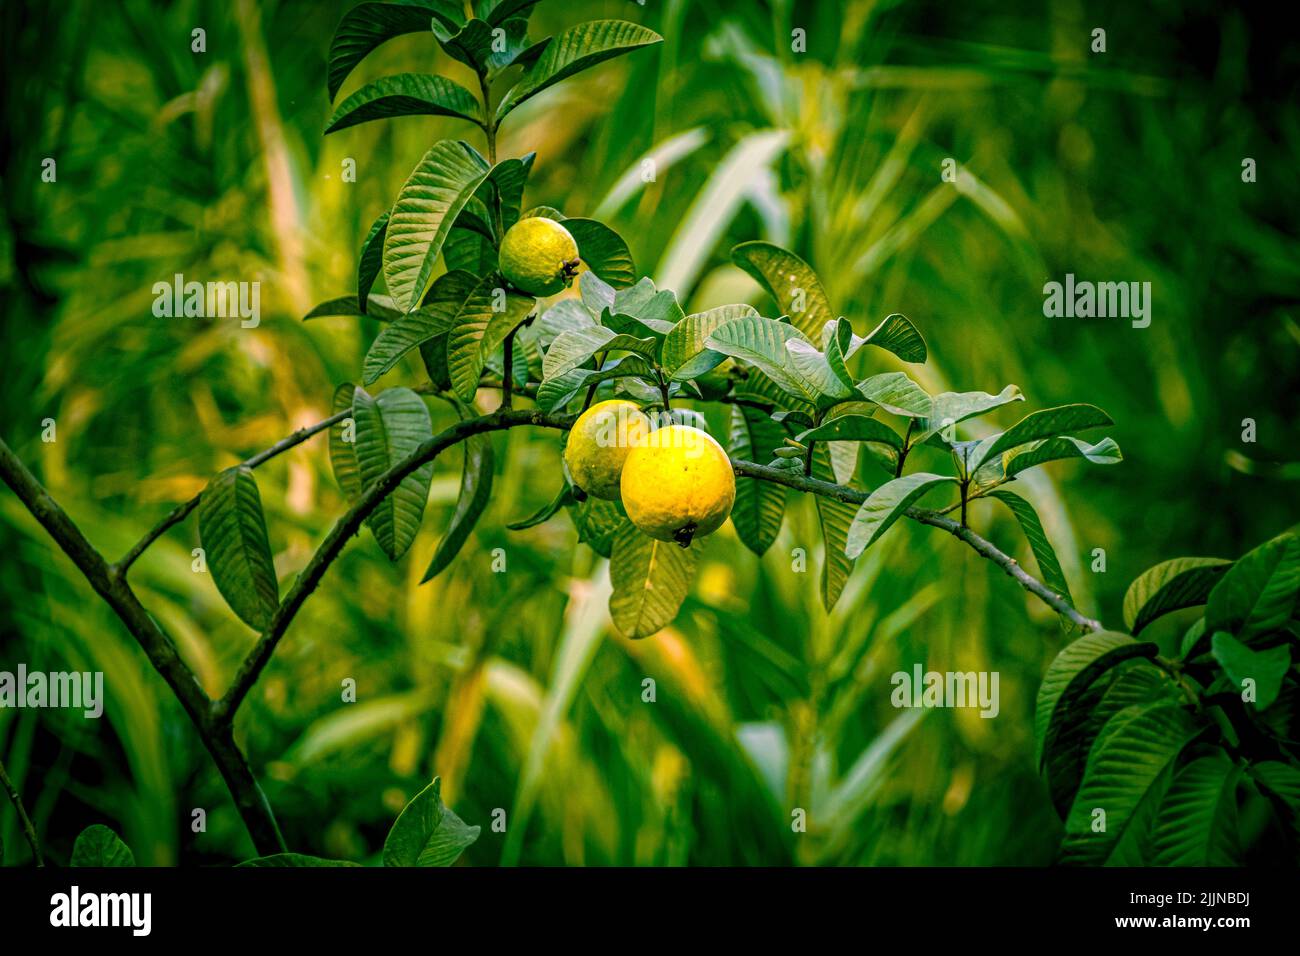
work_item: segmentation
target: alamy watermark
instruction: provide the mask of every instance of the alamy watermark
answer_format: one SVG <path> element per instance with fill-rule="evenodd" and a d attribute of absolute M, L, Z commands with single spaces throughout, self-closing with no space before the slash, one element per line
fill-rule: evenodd
<path fill-rule="evenodd" d="M 81 892 L 79 885 L 72 885 L 67 893 L 56 893 L 51 896 L 50 926 L 58 928 L 93 927 L 114 927 L 129 928 L 134 936 L 149 936 L 151 931 L 151 892 Z"/>
<path fill-rule="evenodd" d="M 1049 281 L 1043 287 L 1044 300 L 1043 315 L 1050 318 L 1126 318 L 1132 320 L 1132 328 L 1147 328 L 1151 321 L 1151 282 L 1108 282 L 1076 281 L 1073 273 L 1067 273 L 1064 283 Z"/>
<path fill-rule="evenodd" d="M 895 688 L 891 695 L 891 704 L 897 708 L 980 707 L 980 717 L 988 719 L 997 717 L 999 710 L 999 672 L 924 672 L 920 663 L 913 666 L 912 673 L 904 671 L 895 672 L 890 679 Z"/>
<path fill-rule="evenodd" d="M 87 672 L 56 672 L 28 671 L 26 665 L 20 663 L 15 671 L 0 671 L 0 708 L 67 708 L 82 709 L 85 717 L 96 720 L 103 715 L 103 671 Z"/>
<path fill-rule="evenodd" d="M 161 281 L 154 284 L 152 290 L 155 297 L 152 310 L 155 317 L 173 317 L 240 318 L 242 328 L 256 328 L 260 322 L 260 282 L 213 282 L 185 281 L 183 274 L 176 273 L 172 282 Z"/>

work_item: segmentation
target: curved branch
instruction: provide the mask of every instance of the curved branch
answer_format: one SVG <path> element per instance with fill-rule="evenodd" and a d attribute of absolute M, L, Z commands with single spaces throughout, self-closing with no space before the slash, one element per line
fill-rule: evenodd
<path fill-rule="evenodd" d="M 117 573 L 124 576 L 136 560 L 165 532 L 185 519 L 200 504 L 201 492 L 175 508 L 147 533 L 113 566 Z M 350 410 L 345 409 L 313 425 L 300 429 L 266 449 L 243 461 L 243 465 L 253 469 L 350 416 Z"/>
<path fill-rule="evenodd" d="M 362 524 L 382 501 L 410 474 L 448 448 L 476 434 L 526 425 L 563 429 L 569 428 L 577 416 L 552 414 L 536 410 L 501 409 L 493 413 L 461 421 L 422 443 L 411 455 L 391 468 L 365 490 L 359 499 L 336 523 L 295 581 L 257 643 L 242 664 L 229 690 L 213 707 L 213 717 L 220 724 L 228 723 L 259 676 L 294 617 L 306 599 L 316 588 L 331 563 L 338 557 L 347 541 L 360 530 Z"/>

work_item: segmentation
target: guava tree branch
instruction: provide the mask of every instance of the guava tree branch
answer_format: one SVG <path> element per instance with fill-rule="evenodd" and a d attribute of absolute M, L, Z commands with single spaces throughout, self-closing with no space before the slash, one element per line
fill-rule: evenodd
<path fill-rule="evenodd" d="M 32 851 L 36 865 L 40 867 L 44 867 L 44 860 L 34 827 L 27 813 L 19 792 L 10 779 L 2 760 L 0 760 L 0 785 L 4 790 L 15 809 L 24 836 Z"/>
<path fill-rule="evenodd" d="M 1103 630 L 1102 624 L 1079 613 L 1066 599 L 1026 572 L 1018 562 L 971 529 L 935 511 L 913 507 L 904 512 L 909 519 L 946 531 L 961 540 L 983 557 L 989 559 L 1029 592 L 1033 594 L 1054 610 L 1085 631 Z M 853 488 L 799 475 L 786 470 L 733 459 L 734 470 L 738 476 L 764 480 L 852 504 L 861 504 L 870 493 Z"/>
<path fill-rule="evenodd" d="M 506 407 L 486 415 L 460 421 L 431 438 L 374 482 L 336 523 L 289 590 L 263 634 L 240 667 L 226 695 L 213 702 L 126 582 L 125 571 L 151 543 L 193 511 L 199 502 L 198 496 L 175 508 L 115 565 L 109 565 L 9 448 L 0 439 L 0 475 L 125 624 L 191 718 L 225 781 L 260 854 L 281 852 L 286 849 L 274 815 L 233 736 L 233 716 L 260 675 L 292 621 L 347 542 L 379 505 L 408 475 L 450 447 L 478 434 L 526 425 L 566 430 L 577 416 Z M 948 532 L 1003 569 L 1025 589 L 1084 630 L 1101 630 L 1101 624 L 1078 613 L 1066 600 L 1024 571 L 1020 564 L 977 533 L 938 512 L 913 507 L 905 513 L 913 520 Z M 737 476 L 769 482 L 853 504 L 864 502 L 867 492 L 747 461 L 732 460 Z M 244 462 L 251 468 L 258 465 L 348 417 L 346 410 L 296 432 Z"/>
<path fill-rule="evenodd" d="M 539 410 L 515 410 L 504 408 L 490 414 L 460 421 L 422 443 L 411 455 L 391 468 L 365 490 L 349 510 L 338 520 L 289 590 L 260 639 L 241 666 L 229 690 L 213 708 L 214 717 L 222 723 L 230 721 L 265 666 L 299 609 L 319 584 L 330 564 L 338 557 L 349 538 L 358 533 L 362 524 L 386 497 L 393 492 L 404 478 L 445 450 L 477 434 L 526 425 L 562 429 L 570 428 L 576 416 L 543 412 Z"/>
<path fill-rule="evenodd" d="M 214 724 L 210 700 L 161 628 L 146 610 L 119 570 L 108 563 L 2 439 L 0 438 L 0 476 L 75 565 L 128 629 L 191 719 L 224 778 L 259 853 L 267 854 L 284 851 L 285 847 L 274 816 L 229 728 Z"/>

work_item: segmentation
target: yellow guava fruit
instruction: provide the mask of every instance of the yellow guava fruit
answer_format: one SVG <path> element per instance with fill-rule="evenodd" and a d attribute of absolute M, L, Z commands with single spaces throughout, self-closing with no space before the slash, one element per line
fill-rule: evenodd
<path fill-rule="evenodd" d="M 733 508 L 736 490 L 734 470 L 726 453 L 716 440 L 702 430 L 690 426 L 671 425 L 651 432 L 644 442 L 632 449 L 624 463 L 620 485 L 623 504 L 629 518 L 638 529 L 654 539 L 675 542 L 685 548 L 693 538 L 710 534 L 723 524 Z"/>
<path fill-rule="evenodd" d="M 579 265 L 579 250 L 573 237 L 561 223 L 542 217 L 531 217 L 519 221 L 506 232 L 499 249 L 499 262 L 502 273 L 511 284 L 530 295 L 547 296 L 555 294 L 570 285 Z"/>
<path fill-rule="evenodd" d="M 564 460 L 572 480 L 582 491 L 599 498 L 614 500 L 619 498 L 621 471 L 632 448 L 642 442 L 651 431 L 651 421 L 633 402 L 622 400 L 609 400 L 595 404 L 579 417 L 569 433 L 564 454 Z"/>

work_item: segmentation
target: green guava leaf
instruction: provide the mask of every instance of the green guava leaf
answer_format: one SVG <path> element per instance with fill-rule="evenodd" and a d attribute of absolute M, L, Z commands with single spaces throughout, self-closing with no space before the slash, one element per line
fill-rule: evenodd
<path fill-rule="evenodd" d="M 355 420 L 350 417 L 330 427 L 328 445 L 332 469 L 336 479 L 347 500 L 354 501 L 360 496 L 362 489 L 361 477 L 355 449 Z M 342 383 L 336 389 L 333 397 L 332 408 L 333 412 L 351 411 L 356 386 L 351 383 Z"/>
<path fill-rule="evenodd" d="M 327 57 L 329 98 L 333 100 L 347 77 L 360 61 L 382 43 L 396 36 L 429 30 L 434 19 L 445 27 L 459 28 L 459 17 L 453 13 L 454 4 L 432 0 L 421 3 L 364 2 L 347 11 L 336 29 Z"/>
<path fill-rule="evenodd" d="M 790 317 L 791 323 L 810 340 L 820 334 L 827 322 L 835 318 L 831 311 L 824 288 L 812 268 L 802 259 L 794 253 L 768 242 L 753 241 L 740 244 L 732 249 L 731 256 L 733 262 L 756 279 L 776 302 L 781 313 Z"/>
<path fill-rule="evenodd" d="M 844 551 L 851 558 L 856 558 L 882 536 L 906 511 L 914 502 L 941 485 L 958 483 L 953 477 L 926 473 L 915 473 L 889 481 L 873 491 L 857 510 L 850 527 Z"/>
<path fill-rule="evenodd" d="M 398 817 L 386 838 L 383 850 L 383 864 L 387 867 L 444 867 L 452 865 L 463 852 L 479 838 L 480 827 L 467 825 L 449 808 L 442 803 L 440 792 L 440 778 L 435 777 L 433 781 L 411 800 Z"/>
<path fill-rule="evenodd" d="M 698 548 L 683 548 L 676 544 L 651 538 L 640 532 L 630 521 L 620 525 L 613 539 L 609 570 L 613 588 L 609 601 L 609 610 L 615 626 L 626 638 L 641 638 L 654 634 L 675 618 L 690 588 L 696 569 Z"/>
<path fill-rule="evenodd" d="M 756 555 L 762 556 L 775 540 L 781 528 L 785 511 L 787 493 L 784 487 L 766 481 L 742 479 L 737 481 L 735 502 L 731 514 L 731 520 L 742 542 Z M 762 411 L 746 406 L 733 405 L 731 409 L 731 426 L 727 448 L 728 457 L 761 463 L 771 459 L 784 440 L 785 433 L 783 427 Z"/>
<path fill-rule="evenodd" d="M 1136 635 L 1156 619 L 1170 612 L 1203 604 L 1216 584 L 1228 570 L 1232 562 L 1217 558 L 1185 557 L 1169 560 L 1153 566 L 1135 579 L 1127 590 L 1123 604 L 1123 616 L 1127 630 Z"/>
<path fill-rule="evenodd" d="M 572 218 L 564 220 L 563 224 L 573 237 L 578 247 L 581 260 L 588 268 L 616 290 L 632 287 L 637 280 L 634 262 L 627 244 L 615 231 L 604 224 L 592 219 Z"/>
<path fill-rule="evenodd" d="M 412 312 L 421 299 L 443 245 L 459 213 L 491 170 L 487 162 L 466 143 L 454 141 L 441 141 L 429 149 L 402 188 L 391 214 L 384 243 L 383 270 L 388 291 L 402 311 Z"/>
<path fill-rule="evenodd" d="M 531 97 L 566 78 L 614 57 L 651 44 L 662 42 L 662 37 L 653 31 L 633 23 L 615 20 L 597 20 L 579 24 L 555 36 L 525 71 L 521 78 L 504 96 L 496 109 L 495 122 L 499 124 L 508 113 Z"/>
<path fill-rule="evenodd" d="M 482 125 L 482 111 L 477 99 L 462 86 L 441 76 L 415 73 L 405 73 L 384 77 L 364 86 L 349 96 L 335 110 L 323 132 L 327 134 L 373 120 L 412 115 L 428 115 L 457 117 Z"/>
<path fill-rule="evenodd" d="M 373 398 L 361 388 L 356 388 L 353 397 L 353 414 L 356 430 L 355 448 L 363 489 L 368 488 L 393 467 L 414 453 L 421 443 L 432 437 L 431 422 L 428 410 L 420 396 L 407 388 L 389 388 Z M 403 555 L 412 543 L 421 523 L 434 468 L 430 461 L 409 474 L 378 506 L 366 521 L 377 541 L 392 561 Z"/>
<path fill-rule="evenodd" d="M 82 831 L 77 837 L 73 847 L 70 863 L 71 867 L 134 867 L 136 862 L 132 851 L 117 835 L 111 828 L 101 824 L 93 824 Z"/>
<path fill-rule="evenodd" d="M 207 563 L 217 588 L 233 611 L 249 626 L 260 631 L 266 628 L 279 604 L 278 586 L 259 491 L 252 469 L 242 464 L 225 470 L 213 478 L 202 495 L 199 507 L 199 532 Z"/>

